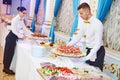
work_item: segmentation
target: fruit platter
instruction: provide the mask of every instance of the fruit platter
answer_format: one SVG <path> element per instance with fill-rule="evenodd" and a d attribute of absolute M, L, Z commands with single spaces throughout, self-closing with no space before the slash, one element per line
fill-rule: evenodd
<path fill-rule="evenodd" d="M 57 44 L 52 42 L 39 41 L 37 41 L 38 45 L 40 45 L 46 47 L 57 47 Z"/>

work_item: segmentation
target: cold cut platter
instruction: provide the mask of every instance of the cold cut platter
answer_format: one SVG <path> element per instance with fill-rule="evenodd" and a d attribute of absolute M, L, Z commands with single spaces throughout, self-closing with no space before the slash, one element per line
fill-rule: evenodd
<path fill-rule="evenodd" d="M 68 46 L 64 45 L 65 46 L 60 46 L 56 48 L 53 49 L 52 52 L 60 56 L 73 57 L 81 57 L 86 55 L 86 53 L 82 52 L 80 49 L 80 48 L 72 46 Z"/>

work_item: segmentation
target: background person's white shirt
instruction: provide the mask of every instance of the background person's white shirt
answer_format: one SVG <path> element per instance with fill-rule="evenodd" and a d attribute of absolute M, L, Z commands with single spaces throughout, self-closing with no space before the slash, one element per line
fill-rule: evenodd
<path fill-rule="evenodd" d="M 24 23 L 24 20 L 19 18 L 21 17 L 18 15 L 15 17 L 14 17 L 11 23 L 11 28 L 10 28 L 13 33 L 19 38 L 23 38 L 24 35 L 28 35 L 32 34 L 32 32 L 28 30 L 27 29 Z"/>
<path fill-rule="evenodd" d="M 92 48 L 90 52 L 86 57 L 80 58 L 81 61 L 89 60 L 89 59 L 93 61 L 95 61 L 96 57 L 96 54 L 98 50 L 99 50 L 102 45 L 103 47 L 103 39 L 102 41 L 103 33 L 103 24 L 96 18 L 92 16 L 88 21 L 90 21 L 90 24 L 86 23 L 85 24 L 83 20 L 78 26 L 79 30 L 77 31 L 77 35 L 73 35 L 73 36 L 72 40 L 67 44 L 70 45 L 74 45 L 79 41 L 80 41 L 81 38 L 85 35 L 86 35 L 86 40 L 85 38 L 86 46 L 86 47 L 91 48 Z"/>

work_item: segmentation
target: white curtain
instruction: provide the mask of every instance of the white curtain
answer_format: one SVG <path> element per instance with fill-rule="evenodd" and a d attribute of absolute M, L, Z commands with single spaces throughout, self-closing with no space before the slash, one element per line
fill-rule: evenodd
<path fill-rule="evenodd" d="M 55 0 L 47 0 L 46 3 L 47 1 L 46 6 L 46 10 L 45 17 L 45 21 L 51 21 L 48 23 L 51 23 L 53 17 L 54 9 Z"/>
<path fill-rule="evenodd" d="M 30 9 L 29 16 L 31 17 L 35 16 L 34 15 L 35 4 L 36 0 L 31 0 L 30 5 Z"/>

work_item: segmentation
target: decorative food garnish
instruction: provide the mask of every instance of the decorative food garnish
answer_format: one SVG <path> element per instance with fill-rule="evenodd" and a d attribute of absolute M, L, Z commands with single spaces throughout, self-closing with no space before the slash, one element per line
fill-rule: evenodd
<path fill-rule="evenodd" d="M 45 42 L 40 42 L 41 45 L 45 44 Z"/>

